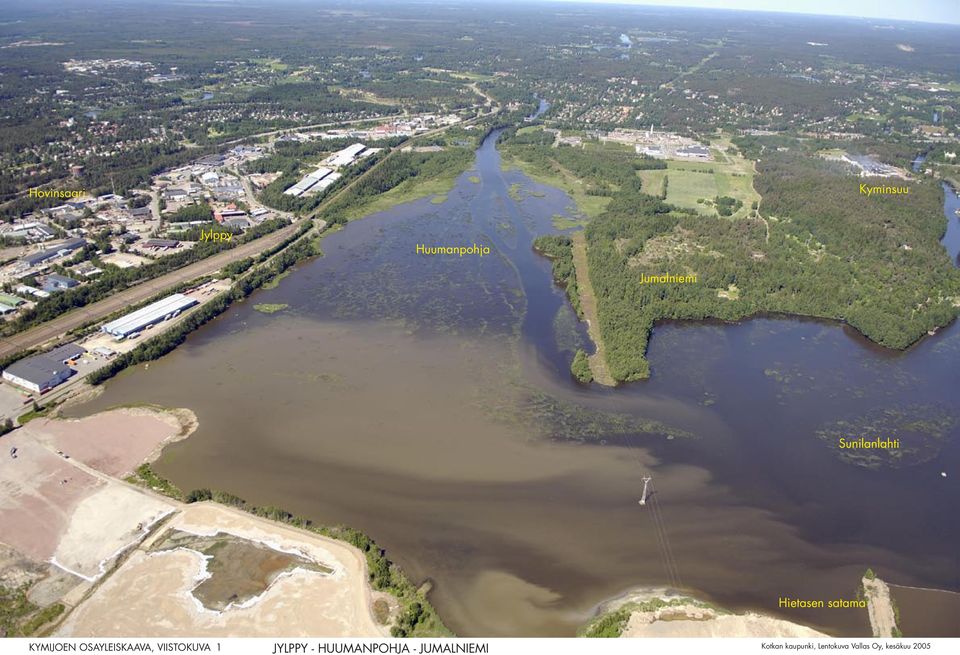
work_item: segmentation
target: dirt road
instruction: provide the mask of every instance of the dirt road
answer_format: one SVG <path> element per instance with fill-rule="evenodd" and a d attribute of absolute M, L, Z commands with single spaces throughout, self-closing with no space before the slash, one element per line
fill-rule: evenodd
<path fill-rule="evenodd" d="M 74 310 L 47 322 L 25 331 L 0 340 L 0 359 L 19 351 L 37 347 L 87 323 L 100 319 L 124 308 L 141 302 L 166 289 L 212 273 L 230 263 L 272 248 L 294 233 L 300 227 L 297 223 L 250 242 L 127 289 L 85 307 Z"/>
<path fill-rule="evenodd" d="M 615 386 L 616 382 L 611 374 L 607 365 L 604 345 L 600 331 L 596 297 L 589 276 L 586 239 L 582 230 L 572 234 L 573 244 L 573 257 L 577 278 L 577 287 L 580 297 L 582 313 L 587 322 L 589 335 L 596 346 L 596 352 L 588 357 L 591 371 L 595 380 L 599 384 L 607 386 Z"/>

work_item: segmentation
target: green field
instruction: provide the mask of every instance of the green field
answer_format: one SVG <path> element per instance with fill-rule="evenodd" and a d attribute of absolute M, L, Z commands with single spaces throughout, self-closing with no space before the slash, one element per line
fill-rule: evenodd
<path fill-rule="evenodd" d="M 552 224 L 555 229 L 560 230 L 564 230 L 579 227 L 584 227 L 588 222 L 580 218 L 579 220 L 569 218 L 560 214 L 554 214 L 552 218 Z"/>
<path fill-rule="evenodd" d="M 272 71 L 279 72 L 286 71 L 289 67 L 288 65 L 283 63 L 280 59 L 274 58 L 257 58 L 250 60 L 257 65 L 270 69 Z"/>
<path fill-rule="evenodd" d="M 642 188 L 643 192 L 652 195 L 660 195 L 662 192 L 663 179 L 667 176 L 667 170 L 641 170 L 637 172 L 642 181 Z"/>
<path fill-rule="evenodd" d="M 522 127 L 517 130 L 517 135 L 523 135 L 528 134 L 534 132 L 542 131 L 543 127 L 544 126 L 536 125 L 534 126 L 526 126 Z"/>
<path fill-rule="evenodd" d="M 730 196 L 743 202 L 743 207 L 734 214 L 732 218 L 744 218 L 750 213 L 752 203 L 759 200 L 759 196 L 753 188 L 753 172 L 749 161 L 738 158 L 728 158 L 726 162 L 702 162 L 668 161 L 668 170 L 642 170 L 637 173 L 642 179 L 644 192 L 653 195 L 659 195 L 662 191 L 664 177 L 668 178 L 667 202 L 677 206 L 695 210 L 704 215 L 716 216 L 717 213 L 713 206 L 713 199 L 717 196 Z"/>

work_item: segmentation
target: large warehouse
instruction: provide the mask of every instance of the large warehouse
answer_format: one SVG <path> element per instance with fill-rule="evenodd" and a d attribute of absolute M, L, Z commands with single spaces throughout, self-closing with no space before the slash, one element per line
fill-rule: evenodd
<path fill-rule="evenodd" d="M 125 316 L 104 325 L 102 331 L 112 335 L 119 340 L 123 339 L 148 327 L 173 317 L 186 309 L 198 304 L 198 301 L 183 294 L 174 294 L 170 296 Z"/>
<path fill-rule="evenodd" d="M 361 143 L 356 143 L 341 150 L 327 158 L 324 162 L 328 165 L 336 168 L 349 165 L 362 156 L 363 152 L 367 149 L 365 145 Z"/>
<path fill-rule="evenodd" d="M 52 351 L 20 360 L 12 364 L 3 371 L 2 377 L 13 384 L 38 393 L 43 393 L 64 382 L 76 372 L 67 364 L 84 354 L 86 350 L 74 344 L 69 344 L 57 348 Z"/>

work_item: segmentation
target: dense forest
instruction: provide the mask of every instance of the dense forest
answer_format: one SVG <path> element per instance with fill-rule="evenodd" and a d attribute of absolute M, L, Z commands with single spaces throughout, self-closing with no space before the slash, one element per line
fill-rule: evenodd
<path fill-rule="evenodd" d="M 760 217 L 740 220 L 702 217 L 670 206 L 659 197 L 644 193 L 639 182 L 624 176 L 623 167 L 611 166 L 609 178 L 602 164 L 587 165 L 584 153 L 563 161 L 595 188 L 616 189 L 605 212 L 586 227 L 590 273 L 597 297 L 600 327 L 611 373 L 621 382 L 648 377 L 647 340 L 657 319 L 715 319 L 734 320 L 764 312 L 812 316 L 843 320 L 875 342 L 891 348 L 905 348 L 928 332 L 951 321 L 959 313 L 960 273 L 952 267 L 939 241 L 944 229 L 941 188 L 932 180 L 910 181 L 908 196 L 867 197 L 859 193 L 860 179 L 800 148 L 768 151 L 758 165 L 757 189 L 763 197 Z M 561 283 L 570 280 L 560 236 L 537 240 L 538 249 L 554 258 L 555 275 Z M 696 284 L 643 284 L 640 275 L 697 275 Z M 540 145 L 517 146 L 531 149 L 523 157 L 557 156 L 564 148 L 543 153 Z"/>

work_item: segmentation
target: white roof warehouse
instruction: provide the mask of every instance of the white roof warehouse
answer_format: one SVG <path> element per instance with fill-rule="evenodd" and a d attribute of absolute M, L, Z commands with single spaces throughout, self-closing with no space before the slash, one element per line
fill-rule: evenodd
<path fill-rule="evenodd" d="M 102 326 L 102 331 L 110 334 L 119 339 L 123 339 L 150 326 L 171 318 L 184 310 L 196 305 L 198 301 L 183 294 L 174 294 Z"/>

